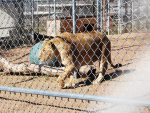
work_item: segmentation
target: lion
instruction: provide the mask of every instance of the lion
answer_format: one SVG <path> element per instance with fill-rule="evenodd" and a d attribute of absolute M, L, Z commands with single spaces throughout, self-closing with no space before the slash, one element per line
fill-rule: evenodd
<path fill-rule="evenodd" d="M 67 32 L 61 33 L 60 35 L 56 36 L 52 39 L 48 40 L 45 40 L 43 43 L 43 47 L 39 55 L 39 58 L 41 62 L 45 62 L 49 60 L 53 61 L 53 60 L 57 59 L 58 61 L 62 63 L 65 68 L 65 69 L 62 75 L 58 77 L 57 81 L 58 81 L 60 87 L 63 88 L 69 87 L 70 84 L 71 86 L 71 81 L 69 84 L 65 83 L 66 78 L 68 77 L 68 78 L 76 72 L 82 67 L 80 66 L 89 65 L 93 65 L 97 60 L 99 63 L 99 69 L 97 70 L 99 74 L 98 75 L 96 79 L 96 80 L 93 81 L 93 84 L 100 84 L 104 78 L 104 76 L 107 70 L 108 66 L 109 63 L 111 67 L 116 68 L 120 67 L 122 65 L 120 64 L 113 65 L 111 58 L 111 43 L 107 36 L 104 34 L 100 32 L 96 31 L 90 31 L 92 32 L 78 33 L 74 34 Z"/>

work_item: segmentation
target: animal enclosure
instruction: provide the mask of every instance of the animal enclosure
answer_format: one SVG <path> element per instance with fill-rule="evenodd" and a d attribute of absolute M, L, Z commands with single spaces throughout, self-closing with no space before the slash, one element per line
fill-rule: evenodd
<path fill-rule="evenodd" d="M 150 79 L 147 75 L 148 70 L 145 71 L 138 67 L 140 66 L 146 65 L 149 60 L 148 56 L 150 55 L 150 38 L 149 34 L 150 28 L 150 15 L 149 13 L 150 9 L 148 0 L 72 0 L 0 0 L 0 112 L 4 113 L 11 112 L 29 112 L 58 113 L 63 112 L 67 113 L 71 112 L 80 113 L 108 113 L 112 112 L 117 113 L 136 113 L 141 112 L 146 113 L 150 113 Z M 94 69 L 88 66 L 92 66 L 87 63 L 87 66 L 84 70 L 85 77 L 77 77 L 74 87 L 62 89 L 58 86 L 58 75 L 60 77 L 65 67 L 52 67 L 45 65 L 45 66 L 38 64 L 33 64 L 31 70 L 31 61 L 30 56 L 32 48 L 39 43 L 43 43 L 43 40 L 52 40 L 51 37 L 60 36 L 61 33 L 68 32 L 75 34 L 78 33 L 90 33 L 95 30 L 101 32 L 108 37 L 111 43 L 111 57 L 113 64 L 121 63 L 122 67 L 115 69 L 109 66 L 105 73 L 103 81 L 99 84 L 93 84 L 93 82 L 97 76 L 94 70 L 97 70 L 99 63 L 97 62 L 94 63 Z M 21 72 L 25 71 L 18 66 L 28 66 L 28 72 Z M 33 56 L 37 54 L 39 48 L 34 51 L 36 52 Z M 13 67 L 18 72 L 13 72 Z M 69 78 L 64 82 L 69 83 Z M 141 75 L 137 72 L 141 70 Z M 81 38 L 77 41 L 81 42 Z"/>

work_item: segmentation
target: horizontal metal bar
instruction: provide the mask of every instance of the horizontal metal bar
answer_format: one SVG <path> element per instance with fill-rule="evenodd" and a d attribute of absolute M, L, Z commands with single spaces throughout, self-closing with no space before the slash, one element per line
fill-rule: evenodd
<path fill-rule="evenodd" d="M 11 26 L 13 27 L 0 27 L 0 29 L 8 29 L 15 28 L 15 26 Z"/>
<path fill-rule="evenodd" d="M 59 14 L 63 13 L 61 12 L 54 12 L 42 11 L 34 11 L 34 15 L 49 15 L 47 14 L 53 15 L 54 13 Z M 25 17 L 27 15 L 31 15 L 33 13 L 29 12 L 24 12 Z"/>
<path fill-rule="evenodd" d="M 91 101 L 104 102 L 108 102 L 116 104 L 131 105 L 136 106 L 140 106 L 149 107 L 150 105 L 150 101 L 142 101 L 134 99 L 126 99 L 117 97 L 116 99 L 116 97 L 102 96 L 97 96 L 84 94 L 70 93 L 60 92 L 50 91 L 38 90 L 26 88 L 20 88 L 12 87 L 4 86 L 0 86 L 0 91 L 5 91 L 19 93 L 31 94 L 40 95 L 46 96 L 57 97 L 68 98 L 73 99 L 86 100 Z"/>
<path fill-rule="evenodd" d="M 60 4 L 57 4 L 56 8 L 57 7 L 72 7 L 72 4 L 62 4 L 64 5 Z M 49 4 L 51 5 L 47 4 L 41 4 L 37 6 L 40 7 L 54 7 L 54 4 Z M 94 4 L 77 4 L 77 6 L 92 6 Z"/>

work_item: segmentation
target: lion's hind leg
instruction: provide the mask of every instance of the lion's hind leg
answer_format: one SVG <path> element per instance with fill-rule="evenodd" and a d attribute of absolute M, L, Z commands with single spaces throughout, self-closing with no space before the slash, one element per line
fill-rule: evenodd
<path fill-rule="evenodd" d="M 99 84 L 104 80 L 104 76 L 108 68 L 108 64 L 107 57 L 108 57 L 110 53 L 109 49 L 105 48 L 107 47 L 107 44 L 104 44 L 102 48 L 101 59 L 99 59 L 100 61 L 99 60 L 100 64 L 98 72 L 98 78 L 97 76 L 96 80 L 93 81 L 93 84 Z"/>
<path fill-rule="evenodd" d="M 103 62 L 103 64 L 101 61 L 100 69 L 98 74 L 98 78 L 97 76 L 96 80 L 93 81 L 93 84 L 99 84 L 104 80 L 104 76 L 106 72 L 108 67 L 108 63 L 107 62 Z"/>

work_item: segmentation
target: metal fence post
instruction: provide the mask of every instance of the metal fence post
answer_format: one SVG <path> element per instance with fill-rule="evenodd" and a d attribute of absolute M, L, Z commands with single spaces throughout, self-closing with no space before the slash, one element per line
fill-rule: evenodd
<path fill-rule="evenodd" d="M 37 0 L 36 3 L 37 10 L 36 8 L 36 11 L 38 15 L 39 12 L 39 8 L 38 7 L 39 1 Z M 40 27 L 39 23 L 40 23 L 39 17 L 37 14 L 38 17 L 37 19 L 38 23 L 37 22 L 38 26 L 36 27 L 38 27 L 37 31 L 39 34 L 39 27 Z"/>
<path fill-rule="evenodd" d="M 20 14 L 18 19 L 18 23 L 17 27 L 19 28 L 17 28 L 19 31 L 19 36 L 21 36 L 23 32 L 24 28 L 23 30 L 24 26 L 24 14 L 23 13 L 24 11 L 23 6 L 24 8 L 24 3 L 23 2 L 25 1 L 21 0 L 16 1 L 18 2 L 17 8 L 18 10 L 19 15 Z"/>
<path fill-rule="evenodd" d="M 52 1 L 54 2 L 54 36 L 56 36 L 56 26 L 57 28 L 56 23 L 56 0 Z"/>
<path fill-rule="evenodd" d="M 132 15 L 131 13 L 132 17 L 131 15 L 132 28 L 131 27 L 133 33 L 134 27 L 133 29 L 134 23 L 133 18 L 134 20 L 133 16 L 134 12 L 134 6 L 133 2 L 135 1 L 132 1 Z"/>
<path fill-rule="evenodd" d="M 107 30 L 109 36 L 110 33 L 110 0 L 107 0 Z"/>
<path fill-rule="evenodd" d="M 32 29 L 31 27 L 32 31 L 32 43 L 34 43 L 34 0 L 31 0 L 31 25 Z"/>
<path fill-rule="evenodd" d="M 121 0 L 118 0 L 118 34 L 122 33 L 121 32 L 121 18 L 120 20 L 121 16 Z"/>
<path fill-rule="evenodd" d="M 97 20 L 97 30 L 100 31 L 102 30 L 102 9 L 101 11 L 102 7 L 102 0 L 98 0 L 96 1 L 97 7 L 97 18 L 96 16 Z"/>
<path fill-rule="evenodd" d="M 51 13 L 50 8 L 50 0 L 48 0 L 48 10 L 49 14 L 48 15 L 48 19 L 50 19 L 50 11 Z"/>
<path fill-rule="evenodd" d="M 75 35 L 76 31 L 76 0 L 72 0 L 72 14 L 73 26 L 73 32 Z"/>

